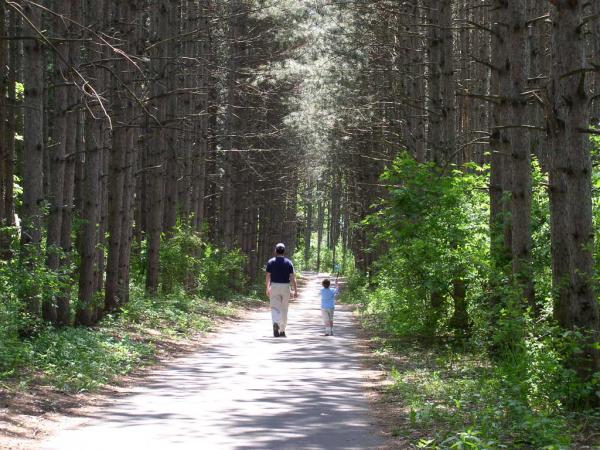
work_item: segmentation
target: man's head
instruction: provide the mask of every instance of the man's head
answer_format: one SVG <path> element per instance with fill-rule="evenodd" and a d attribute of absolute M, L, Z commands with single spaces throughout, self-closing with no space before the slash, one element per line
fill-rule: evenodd
<path fill-rule="evenodd" d="M 324 279 L 322 282 L 323 287 L 325 288 L 329 288 L 330 286 L 330 280 L 328 279 Z"/>
<path fill-rule="evenodd" d="M 283 255 L 285 252 L 285 245 L 282 243 L 278 243 L 275 247 L 275 251 L 277 255 Z"/>

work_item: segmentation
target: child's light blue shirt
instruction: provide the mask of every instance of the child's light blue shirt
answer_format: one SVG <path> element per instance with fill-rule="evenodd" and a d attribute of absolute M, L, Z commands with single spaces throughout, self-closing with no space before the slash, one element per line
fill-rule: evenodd
<path fill-rule="evenodd" d="M 331 288 L 321 288 L 321 309 L 335 309 L 335 296 L 339 293 L 339 289 L 329 287 Z"/>

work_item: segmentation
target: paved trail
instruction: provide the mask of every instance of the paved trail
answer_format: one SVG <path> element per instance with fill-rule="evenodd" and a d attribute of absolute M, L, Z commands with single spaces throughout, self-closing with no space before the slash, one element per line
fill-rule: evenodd
<path fill-rule="evenodd" d="M 291 306 L 287 338 L 273 338 L 269 315 L 263 311 L 252 313 L 246 320 L 226 328 L 211 338 L 208 345 L 192 355 L 177 359 L 165 368 L 154 373 L 144 385 L 133 390 L 132 395 L 116 400 L 114 405 L 92 411 L 85 422 L 69 426 L 42 445 L 44 450 L 65 450 L 172 449 L 216 450 L 221 449 L 362 449 L 377 448 L 382 443 L 369 416 L 363 381 L 364 373 L 360 364 L 352 313 L 343 307 L 336 309 L 336 337 L 322 337 L 318 295 L 319 279 L 311 275 L 297 302 Z"/>

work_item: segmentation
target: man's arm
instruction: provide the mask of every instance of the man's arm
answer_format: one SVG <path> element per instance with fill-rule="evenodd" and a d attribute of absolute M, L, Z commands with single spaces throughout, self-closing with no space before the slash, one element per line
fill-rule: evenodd
<path fill-rule="evenodd" d="M 291 283 L 293 287 L 295 295 L 296 298 L 298 293 L 297 289 L 297 286 L 295 274 L 293 271 L 290 276 L 291 280 Z"/>
<path fill-rule="evenodd" d="M 270 297 L 271 293 L 271 286 L 270 288 L 271 280 L 271 274 L 270 272 L 266 272 L 266 293 L 267 297 Z"/>

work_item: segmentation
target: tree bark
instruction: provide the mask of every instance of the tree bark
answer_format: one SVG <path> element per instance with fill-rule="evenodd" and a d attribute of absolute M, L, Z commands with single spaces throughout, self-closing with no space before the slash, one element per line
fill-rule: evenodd
<path fill-rule="evenodd" d="M 69 45 L 66 40 L 55 44 L 54 64 L 55 68 L 54 79 L 54 101 L 52 146 L 49 150 L 48 195 L 48 212 L 46 255 L 48 268 L 52 271 L 57 272 L 60 266 L 61 254 L 62 221 L 63 217 L 65 176 L 68 127 L 69 89 Z M 52 18 L 53 32 L 55 36 L 68 37 L 68 29 L 60 16 L 70 16 L 70 6 L 68 0 L 58 0 L 53 7 L 58 15 Z M 43 317 L 47 322 L 56 323 L 57 319 L 57 309 L 54 298 L 45 298 L 42 308 Z"/>
<path fill-rule="evenodd" d="M 591 35 L 591 59 L 592 64 L 596 69 L 593 74 L 592 82 L 593 88 L 593 98 L 591 106 L 592 116 L 592 121 L 596 126 L 600 126 L 600 70 L 597 69 L 600 67 L 600 2 L 593 0 L 590 3 L 591 10 L 589 16 L 593 18 L 590 22 L 589 27 Z"/>
<path fill-rule="evenodd" d="M 493 26 L 491 64 L 493 68 L 491 75 L 491 93 L 499 99 L 492 105 L 491 121 L 492 129 L 490 139 L 491 154 L 490 175 L 490 217 L 491 253 L 494 265 L 494 277 L 505 272 L 511 261 L 512 243 L 511 244 L 512 232 L 510 226 L 510 205 L 509 198 L 512 178 L 510 170 L 509 147 L 509 138 L 506 130 L 501 128 L 506 123 L 510 113 L 509 106 L 506 95 L 510 90 L 510 79 L 508 59 L 508 6 L 506 2 L 501 0 L 494 2 L 492 18 Z M 498 298 L 494 296 L 493 302 L 497 304 Z"/>
<path fill-rule="evenodd" d="M 7 118 L 9 111 L 9 101 L 7 93 L 10 88 L 9 70 L 10 60 L 9 62 L 8 41 L 4 39 L 0 42 L 0 137 L 0 175 L 0 199 L 4 200 L 5 196 L 4 191 L 6 186 L 4 162 L 7 158 L 9 142 Z M 0 36 L 7 36 L 7 12 L 5 4 L 3 2 L 0 6 Z M 7 215 L 4 201 L 0 201 L 0 227 L 6 223 Z"/>
<path fill-rule="evenodd" d="M 553 24 L 552 41 L 552 70 L 549 97 L 552 102 L 548 115 L 548 137 L 552 153 L 550 184 L 551 206 L 551 229 L 553 272 L 553 287 L 556 294 L 555 307 L 555 318 L 563 328 L 582 331 L 588 344 L 582 353 L 572 362 L 582 379 L 589 379 L 600 367 L 600 354 L 594 347 L 599 337 L 599 318 L 594 286 L 594 263 L 592 253 L 594 234 L 592 223 L 592 170 L 589 140 L 580 130 L 588 128 L 590 103 L 585 87 L 585 73 L 576 70 L 585 67 L 584 46 L 581 24 L 583 13 L 583 2 L 575 0 L 556 0 L 551 10 L 551 19 Z"/>
<path fill-rule="evenodd" d="M 535 307 L 531 253 L 532 240 L 531 235 L 531 201 L 532 196 L 531 163 L 531 154 L 527 131 L 523 128 L 518 127 L 511 130 L 508 134 L 511 149 L 510 168 L 512 175 L 512 202 L 511 206 L 512 252 L 512 266 L 513 276 L 518 288 L 528 305 Z M 527 100 L 523 94 L 527 89 L 527 48 L 525 5 L 524 0 L 513 0 L 508 3 L 509 34 L 508 43 L 511 50 L 509 54 L 509 69 L 511 81 L 511 92 L 506 94 L 510 96 L 511 124 L 519 125 L 527 123 Z"/>
<path fill-rule="evenodd" d="M 13 227 L 15 223 L 14 188 L 15 150 L 17 123 L 21 122 L 22 113 L 17 103 L 16 94 L 16 84 L 22 61 L 21 54 L 22 42 L 16 39 L 9 41 L 9 55 L 7 79 L 7 88 L 6 109 L 7 107 L 5 134 L 6 143 L 0 164 L 0 168 L 3 172 L 3 185 L 1 189 L 3 195 L 1 199 L 4 217 L 2 227 Z M 12 257 L 11 245 L 12 236 L 10 231 L 4 229 L 0 234 L 0 258 L 6 260 Z M 21 25 L 21 17 L 15 10 L 7 10 L 10 26 L 7 32 L 12 36 L 20 35 Z"/>
<path fill-rule="evenodd" d="M 177 89 L 177 64 L 174 56 L 178 54 L 176 39 L 171 39 L 165 44 L 166 56 L 172 60 L 165 65 L 165 80 L 167 91 L 171 93 L 165 100 L 163 107 L 166 107 L 166 120 L 164 124 L 165 164 L 164 180 L 163 231 L 167 237 L 171 236 L 177 223 L 178 201 L 178 155 L 176 131 L 177 125 L 176 119 L 178 102 L 175 93 Z M 178 7 L 178 2 L 172 1 L 168 4 L 167 23 L 167 33 L 163 36 L 178 36 L 179 32 L 177 19 Z"/>
<path fill-rule="evenodd" d="M 318 210 L 317 215 L 317 253 L 316 270 L 319 274 L 321 267 L 321 253 L 322 243 L 325 212 L 324 202 L 322 198 L 322 186 L 317 188 L 319 197 L 317 205 Z"/>
<path fill-rule="evenodd" d="M 454 49 L 453 16 L 453 0 L 439 0 L 439 22 L 441 29 L 441 37 L 440 67 L 442 82 L 441 96 L 442 100 L 441 111 L 441 116 L 443 124 L 443 160 L 444 164 L 455 163 L 459 165 L 463 165 L 464 159 L 462 153 L 456 150 L 456 132 L 457 128 L 456 111 L 456 95 L 455 78 Z"/>
<path fill-rule="evenodd" d="M 87 115 L 85 125 L 85 144 L 86 142 L 84 169 L 82 184 L 82 196 L 81 213 L 83 221 L 78 238 L 78 244 L 80 256 L 78 300 L 80 305 L 77 314 L 77 323 L 84 325 L 90 325 L 92 321 L 94 297 L 96 293 L 97 263 L 97 255 L 98 229 L 100 202 L 100 184 L 102 137 L 102 122 Z"/>
<path fill-rule="evenodd" d="M 44 147 L 44 79 L 45 65 L 43 48 L 38 34 L 42 28 L 42 13 L 40 7 L 24 4 L 23 11 L 30 23 L 26 28 L 27 32 L 31 39 L 26 39 L 23 46 L 24 62 L 24 75 L 25 97 L 23 104 L 24 114 L 24 143 L 22 167 L 23 187 L 22 228 L 21 240 L 23 255 L 31 265 L 40 254 L 42 231 L 44 196 L 43 192 L 44 174 L 43 169 Z M 27 296 L 28 310 L 31 315 L 38 316 L 40 304 L 36 294 Z"/>
<path fill-rule="evenodd" d="M 115 310 L 121 302 L 119 295 L 119 263 L 121 252 L 122 238 L 124 234 L 123 225 L 123 217 L 129 212 L 124 209 L 124 194 L 128 155 L 132 150 L 130 137 L 129 122 L 131 113 L 130 104 L 127 100 L 128 94 L 126 90 L 131 89 L 129 77 L 130 71 L 124 58 L 120 57 L 114 63 L 114 72 L 119 74 L 119 77 L 113 76 L 111 80 L 113 115 L 112 145 L 110 151 L 108 194 L 108 252 L 106 266 L 106 274 L 104 308 L 108 312 Z M 132 36 L 130 7 L 125 3 L 121 3 L 114 8 L 112 21 L 119 37 Z M 127 45 L 123 45 L 121 50 L 129 55 L 131 48 Z"/>
<path fill-rule="evenodd" d="M 428 127 L 427 143 L 429 148 L 428 155 L 428 160 L 440 165 L 442 164 L 444 154 L 443 135 L 442 112 L 442 54 L 443 50 L 440 17 L 441 11 L 439 2 L 431 0 L 423 0 L 423 5 L 427 15 L 427 54 L 428 88 L 427 97 L 429 98 Z"/>
<path fill-rule="evenodd" d="M 152 123 L 152 138 L 148 140 L 146 177 L 148 181 L 148 216 L 146 220 L 147 228 L 147 254 L 146 289 L 149 294 L 156 294 L 159 286 L 161 233 L 163 228 L 164 186 L 164 150 L 166 145 L 163 126 L 167 123 L 167 111 L 168 93 L 166 88 L 167 50 L 165 43 L 161 41 L 168 35 L 169 27 L 168 13 L 173 3 L 169 0 L 160 0 L 155 3 L 151 13 L 152 23 L 151 40 L 155 45 L 151 56 L 154 79 L 152 86 L 153 99 L 152 104 L 152 110 L 156 111 L 155 118 L 158 123 Z"/>
<path fill-rule="evenodd" d="M 94 99 L 88 103 L 85 114 L 81 115 L 82 125 L 82 132 L 84 136 L 82 152 L 77 155 L 78 184 L 78 206 L 82 221 L 77 238 L 77 244 L 80 257 L 78 288 L 78 306 L 75 319 L 77 325 L 91 326 L 96 320 L 96 296 L 101 286 L 100 281 L 104 279 L 104 270 L 99 258 L 104 258 L 104 248 L 99 248 L 104 229 L 101 216 L 104 183 L 101 181 L 104 173 L 103 162 L 105 135 L 103 111 L 98 99 Z M 101 30 L 107 23 L 105 0 L 88 0 L 85 12 L 86 23 L 97 23 L 96 27 L 85 32 L 84 36 L 93 41 L 93 35 Z M 88 62 L 90 67 L 85 74 L 92 82 L 97 92 L 103 92 L 105 87 L 106 73 L 94 65 L 93 48 L 88 48 Z"/>
<path fill-rule="evenodd" d="M 305 221 L 304 244 L 304 263 L 305 269 L 309 267 L 310 256 L 311 250 L 311 240 L 313 229 L 313 193 L 312 182 L 309 177 L 307 184 L 305 198 L 306 199 L 305 206 Z"/>

